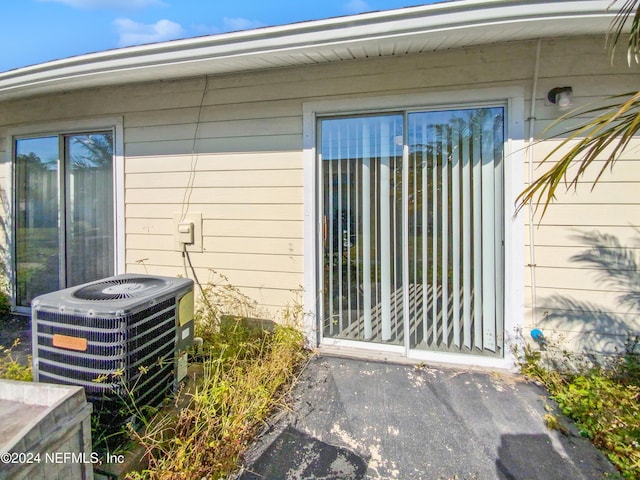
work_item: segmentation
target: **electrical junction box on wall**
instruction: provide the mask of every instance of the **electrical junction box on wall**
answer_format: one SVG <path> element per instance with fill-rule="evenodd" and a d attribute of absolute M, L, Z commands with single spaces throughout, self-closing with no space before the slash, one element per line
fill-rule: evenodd
<path fill-rule="evenodd" d="M 178 225 L 179 241 L 181 244 L 188 245 L 192 245 L 194 242 L 194 225 L 191 221 L 187 223 L 181 223 Z"/>
<path fill-rule="evenodd" d="M 179 213 L 173 213 L 173 225 L 174 249 L 181 252 L 185 249 L 190 252 L 203 252 L 202 241 L 202 213 L 189 213 L 185 214 Z"/>

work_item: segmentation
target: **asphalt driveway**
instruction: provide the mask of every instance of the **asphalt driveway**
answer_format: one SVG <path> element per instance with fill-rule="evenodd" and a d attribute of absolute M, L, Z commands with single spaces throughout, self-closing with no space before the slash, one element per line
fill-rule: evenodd
<path fill-rule="evenodd" d="M 573 480 L 606 478 L 606 474 L 615 474 L 615 468 L 567 420 L 565 433 L 545 428 L 543 417 L 553 405 L 547 398 L 543 389 L 514 375 L 466 369 L 403 365 L 316 355 L 307 365 L 293 391 L 294 403 L 292 409 L 283 411 L 251 449 L 246 458 L 248 467 L 238 476 L 242 480 L 271 479 L 446 479 Z"/>

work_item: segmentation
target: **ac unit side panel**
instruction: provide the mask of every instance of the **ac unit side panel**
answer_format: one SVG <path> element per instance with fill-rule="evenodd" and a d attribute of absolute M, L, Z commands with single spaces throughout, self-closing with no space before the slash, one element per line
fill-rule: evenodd
<path fill-rule="evenodd" d="M 172 361 L 175 351 L 175 346 L 170 342 L 161 343 L 157 343 L 148 345 L 134 355 L 127 357 L 127 369 L 130 370 L 135 369 L 140 370 L 156 363 L 167 363 Z"/>
<path fill-rule="evenodd" d="M 79 314 L 72 312 L 61 311 L 55 308 L 47 306 L 42 306 L 33 310 L 32 319 L 43 325 L 55 325 L 61 328 L 76 328 L 91 331 L 111 331 L 122 330 L 125 326 L 126 314 L 120 314 L 116 316 L 109 316 L 105 317 L 101 316 Z"/>
<path fill-rule="evenodd" d="M 82 382 L 65 377 L 56 375 L 52 373 L 42 373 L 41 378 L 42 376 L 41 382 L 67 385 L 80 386 L 85 388 L 86 398 L 91 401 L 95 401 L 110 395 L 115 391 L 121 388 L 121 384 L 104 382 L 105 383 L 86 382 Z M 90 400 L 90 396 L 94 399 L 92 400 Z"/>
<path fill-rule="evenodd" d="M 191 321 L 183 325 L 177 327 L 176 347 L 178 352 L 183 352 L 187 350 L 193 346 L 194 336 L 194 329 L 195 325 L 193 319 Z"/>
<path fill-rule="evenodd" d="M 123 398 L 123 395 L 130 396 L 136 399 L 146 397 L 146 391 L 159 388 L 166 392 L 173 388 L 173 382 L 174 368 L 172 352 L 168 347 L 159 352 L 159 361 L 143 368 L 126 369 L 122 363 L 115 369 L 111 371 L 97 371 L 91 368 L 83 368 L 41 360 L 40 381 L 83 386 L 88 396 L 96 402 L 104 397 Z"/>

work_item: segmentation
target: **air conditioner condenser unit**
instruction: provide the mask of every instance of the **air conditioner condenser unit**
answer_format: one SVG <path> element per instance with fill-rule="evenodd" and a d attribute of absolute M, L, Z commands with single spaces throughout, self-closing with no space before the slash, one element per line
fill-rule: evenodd
<path fill-rule="evenodd" d="M 194 304 L 193 281 L 189 279 L 133 274 L 124 274 L 39 296 L 32 301 L 32 325 L 33 369 L 35 381 L 83 386 L 96 411 L 101 411 L 112 427 L 127 421 L 127 414 L 122 410 L 123 402 L 133 402 L 136 408 L 159 405 L 186 375 L 187 349 L 193 344 L 194 322 Z"/>

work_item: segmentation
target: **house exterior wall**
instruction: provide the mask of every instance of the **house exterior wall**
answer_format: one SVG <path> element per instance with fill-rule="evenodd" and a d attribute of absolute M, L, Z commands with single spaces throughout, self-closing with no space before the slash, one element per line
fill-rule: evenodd
<path fill-rule="evenodd" d="M 266 309 L 276 312 L 295 297 L 294 291 L 304 288 L 304 201 L 303 108 L 307 102 L 408 94 L 441 92 L 445 108 L 450 102 L 452 91 L 518 87 L 525 90 L 525 113 L 530 111 L 537 42 L 525 41 L 412 55 L 330 63 L 301 68 L 279 69 L 92 89 L 0 103 L 0 153 L 7 164 L 3 176 L 5 212 L 9 206 L 10 142 L 7 132 L 17 126 L 120 115 L 124 125 L 124 163 L 125 271 L 166 275 L 185 275 L 184 260 L 174 241 L 175 214 L 202 214 L 202 250 L 190 253 L 200 281 L 210 280 L 213 268 Z M 584 239 L 576 238 L 577 232 L 597 231 L 617 236 L 624 246 L 634 246 L 640 201 L 635 191 L 640 180 L 636 149 L 629 153 L 592 194 L 587 185 L 580 185 L 579 195 L 563 195 L 534 226 L 537 318 L 532 318 L 530 267 L 523 263 L 526 296 L 521 301 L 525 330 L 536 325 L 550 336 L 563 335 L 572 346 L 611 346 L 624 338 L 625 328 L 640 329 L 637 319 L 617 298 L 624 288 L 602 283 L 598 269 L 574 258 L 590 246 Z M 612 67 L 600 38 L 549 39 L 542 41 L 535 106 L 534 138 L 547 137 L 545 130 L 558 116 L 558 110 L 546 100 L 546 92 L 556 86 L 572 85 L 576 105 L 637 88 L 640 71 L 619 58 Z M 537 166 L 554 143 L 546 140 L 533 146 L 533 159 Z M 578 321 L 584 305 L 601 310 L 592 324 Z M 527 228 L 523 255 L 528 263 L 530 248 Z"/>
<path fill-rule="evenodd" d="M 532 279 L 530 266 L 525 267 L 527 327 L 539 327 L 561 349 L 599 353 L 611 353 L 621 350 L 628 335 L 640 333 L 637 298 L 634 306 L 620 299 L 631 292 L 637 275 L 632 264 L 624 261 L 623 256 L 636 262 L 640 260 L 640 238 L 638 234 L 638 182 L 640 178 L 638 140 L 619 158 L 613 171 L 606 171 L 593 191 L 592 184 L 602 164 L 594 164 L 575 189 L 559 188 L 556 201 L 542 217 L 540 209 L 534 217 L 533 230 L 535 273 L 535 318 L 532 318 Z M 553 125 L 558 116 L 558 110 L 545 101 L 546 92 L 555 86 L 572 85 L 575 95 L 572 108 L 586 106 L 607 96 L 637 91 L 640 68 L 636 65 L 628 67 L 623 48 L 612 64 L 603 47 L 603 39 L 596 37 L 587 42 L 566 42 L 561 39 L 543 42 L 540 66 L 539 90 L 536 102 L 535 139 L 544 141 L 533 144 L 534 176 L 541 174 L 547 167 L 540 162 L 567 136 L 563 133 L 574 121 Z M 527 263 L 531 263 L 529 225 L 525 234 Z M 598 261 L 587 261 L 586 256 Z"/>

